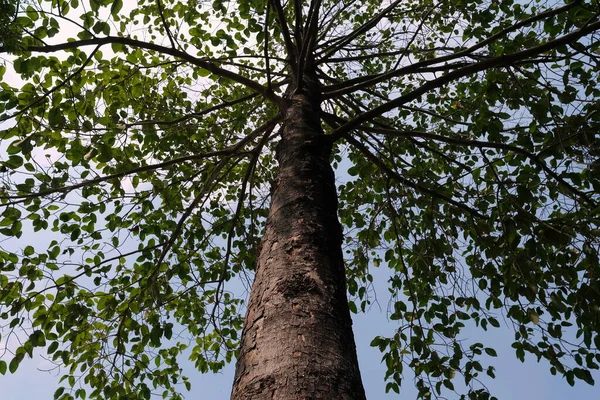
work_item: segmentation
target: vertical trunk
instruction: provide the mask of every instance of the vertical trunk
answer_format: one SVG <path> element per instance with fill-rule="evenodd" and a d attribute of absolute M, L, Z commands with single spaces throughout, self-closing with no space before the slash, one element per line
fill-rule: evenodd
<path fill-rule="evenodd" d="M 359 371 L 346 294 L 345 275 L 341 249 L 342 235 L 337 215 L 337 198 L 333 172 L 329 163 L 330 148 L 320 127 L 318 84 L 314 82 L 303 92 L 292 95 L 287 106 L 281 140 L 277 152 L 279 170 L 272 187 L 272 199 L 265 234 L 258 257 L 257 269 L 248 307 L 231 400 L 268 400 L 366 399 Z"/>

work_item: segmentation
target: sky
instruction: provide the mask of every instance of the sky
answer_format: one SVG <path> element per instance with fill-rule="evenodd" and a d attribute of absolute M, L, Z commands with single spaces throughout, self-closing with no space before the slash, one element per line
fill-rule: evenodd
<path fill-rule="evenodd" d="M 496 367 L 496 380 L 484 375 L 484 382 L 490 390 L 498 399 L 525 400 L 543 399 L 548 400 L 563 400 L 572 397 L 579 399 L 597 399 L 597 389 L 577 380 L 575 387 L 570 387 L 562 376 L 551 376 L 547 362 L 536 363 L 530 355 L 524 364 L 516 359 L 514 351 L 510 346 L 514 335 L 506 326 L 505 321 L 501 321 L 501 328 L 487 331 L 467 329 L 464 338 L 472 342 L 480 341 L 496 349 L 499 356 L 494 359 L 488 358 L 484 361 Z M 380 267 L 371 268 L 377 301 L 369 307 L 367 313 L 353 315 L 353 325 L 362 377 L 368 399 L 415 399 L 417 392 L 408 373 L 400 394 L 385 392 L 384 376 L 386 369 L 381 360 L 382 355 L 377 348 L 372 348 L 369 344 L 376 335 L 391 337 L 399 326 L 397 322 L 388 320 L 389 293 L 387 289 L 387 283 L 390 273 L 383 262 Z M 54 365 L 44 360 L 38 348 L 33 359 L 25 358 L 15 374 L 0 375 L 0 400 L 37 400 L 52 399 L 54 391 L 59 387 L 60 371 L 53 369 Z M 229 400 L 234 371 L 234 364 L 229 365 L 220 373 L 201 374 L 194 369 L 193 363 L 181 359 L 184 372 L 190 379 L 192 390 L 187 393 L 182 386 L 181 390 L 186 399 L 203 400 Z M 43 248 L 42 237 L 25 232 L 20 240 L 0 243 L 3 248 L 15 246 L 22 248 L 30 244 L 38 248 Z M 4 157 L 6 144 L 0 144 L 0 159 Z M 45 244 L 53 238 L 45 233 L 43 239 Z M 446 394 L 448 399 L 458 399 L 458 395 Z M 594 373 L 594 378 L 600 382 L 600 373 Z M 0 350 L 7 344 L 0 340 Z M 10 357 L 6 356 L 5 361 L 10 361 Z"/>
<path fill-rule="evenodd" d="M 515 400 L 562 400 L 572 398 L 585 400 L 598 398 L 598 389 L 579 381 L 571 388 L 563 377 L 550 375 L 546 362 L 538 364 L 529 357 L 524 364 L 517 360 L 510 345 L 513 334 L 503 324 L 500 328 L 484 332 L 472 332 L 470 339 L 485 341 L 499 352 L 497 359 L 488 359 L 496 368 L 496 379 L 485 378 L 485 383 L 493 394 L 500 400 L 506 399 Z M 407 400 L 416 398 L 416 391 L 408 378 L 399 395 L 393 392 L 386 394 L 384 381 L 385 365 L 381 363 L 381 354 L 378 349 L 370 347 L 369 344 L 375 335 L 393 335 L 398 323 L 387 319 L 385 292 L 387 271 L 381 267 L 373 270 L 375 287 L 378 293 L 379 305 L 374 303 L 367 314 L 354 315 L 354 329 L 362 377 L 368 400 L 391 399 Z M 37 400 L 52 399 L 60 377 L 57 371 L 45 371 L 52 365 L 40 358 L 39 353 L 32 359 L 25 359 L 16 373 L 0 376 L 0 400 Z M 192 363 L 188 363 L 184 369 L 192 384 L 192 390 L 188 392 L 181 388 L 186 399 L 201 400 L 229 400 L 234 371 L 233 365 L 229 365 L 219 374 L 200 374 L 194 370 Z M 458 395 L 446 394 L 448 399 L 458 399 Z M 600 373 L 594 373 L 594 378 L 600 382 Z"/>
<path fill-rule="evenodd" d="M 531 355 L 524 364 L 517 360 L 513 350 L 510 346 L 513 333 L 503 324 L 500 328 L 485 332 L 471 332 L 469 339 L 483 341 L 497 350 L 498 358 L 488 361 L 496 367 L 496 379 L 484 379 L 489 391 L 499 399 L 524 400 L 562 400 L 571 398 L 582 399 L 598 399 L 598 390 L 582 382 L 577 381 L 575 387 L 570 387 L 563 377 L 550 375 L 548 364 L 543 361 L 539 364 L 534 361 Z M 386 394 L 383 378 L 386 370 L 385 365 L 381 363 L 381 354 L 377 348 L 373 348 L 368 345 L 376 335 L 392 336 L 398 326 L 397 322 L 388 320 L 387 315 L 386 281 L 388 274 L 383 265 L 379 268 L 373 268 L 374 284 L 380 304 L 372 305 L 368 313 L 354 315 L 354 330 L 362 376 L 368 399 L 416 399 L 416 392 L 410 380 L 406 381 L 399 394 L 393 393 Z M 32 359 L 26 358 L 16 373 L 0 376 L 0 400 L 51 400 L 58 384 L 61 373 L 55 370 L 47 371 L 52 365 L 43 359 L 38 350 Z M 233 365 L 229 365 L 220 373 L 203 375 L 195 371 L 191 362 L 183 368 L 192 383 L 192 391 L 183 393 L 187 399 L 202 400 L 224 400 L 229 399 L 233 377 Z M 23 247 L 28 244 L 32 244 L 33 239 L 24 235 L 18 245 Z M 592 375 L 600 382 L 600 372 Z M 459 398 L 448 393 L 447 399 Z M 7 344 L 0 340 L 0 350 Z M 0 146 L 0 160 L 4 155 Z"/>

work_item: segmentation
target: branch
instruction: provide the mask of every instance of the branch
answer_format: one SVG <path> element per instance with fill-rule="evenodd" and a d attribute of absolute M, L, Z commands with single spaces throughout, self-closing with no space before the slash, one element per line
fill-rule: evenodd
<path fill-rule="evenodd" d="M 400 183 L 413 189 L 440 199 L 460 209 L 479 218 L 484 218 L 483 214 L 465 204 L 451 198 L 434 190 L 408 179 L 402 176 L 381 161 L 377 156 L 370 152 L 368 148 L 361 143 L 355 138 L 348 134 L 344 136 L 347 141 L 356 148 L 369 160 L 390 178 Z M 328 114 L 324 114 L 324 120 L 335 129 L 337 125 L 337 122 L 332 121 L 335 116 Z"/>
<path fill-rule="evenodd" d="M 126 123 L 124 124 L 126 128 L 142 125 L 173 125 L 189 120 L 189 119 L 201 117 L 211 113 L 225 108 L 231 106 L 241 103 L 245 101 L 250 100 L 258 96 L 258 94 L 254 92 L 254 93 L 239 98 L 231 101 L 225 101 L 217 105 L 208 108 L 199 112 L 191 113 L 175 119 L 167 121 L 165 120 L 146 120 L 130 123 Z"/>
<path fill-rule="evenodd" d="M 153 275 L 159 271 L 160 265 L 182 231 L 184 223 L 199 203 L 203 199 L 210 193 L 214 185 L 213 184 L 222 169 L 233 156 L 224 158 L 216 165 L 213 171 L 203 184 L 203 187 L 199 195 L 195 197 L 191 204 L 186 209 L 184 213 L 179 220 L 176 227 L 169 240 L 164 246 L 158 259 L 155 264 L 155 268 L 152 274 Z M 277 123 L 277 119 L 272 119 L 254 130 L 248 137 L 255 137 L 264 132 L 266 132 L 264 137 L 253 151 L 253 159 L 258 158 L 260 150 L 264 145 L 265 137 L 268 137 L 270 133 Z M 243 187 L 244 191 L 247 180 L 244 179 Z"/>
<path fill-rule="evenodd" d="M 155 0 L 157 1 L 157 5 L 161 20 L 165 28 L 165 31 L 168 37 L 172 47 L 174 50 L 176 47 L 175 42 L 171 33 L 168 25 L 165 18 L 164 13 L 163 7 L 161 1 L 162 0 Z"/>
<path fill-rule="evenodd" d="M 294 34 L 297 46 L 299 46 L 301 42 L 303 36 L 302 25 L 302 4 L 301 0 L 294 0 L 294 7 L 295 19 Z M 311 5 L 312 8 L 312 2 Z"/>
<path fill-rule="evenodd" d="M 410 136 L 409 141 L 416 147 L 421 147 L 433 153 L 449 162 L 457 165 L 461 168 L 471 173 L 472 169 L 463 163 L 449 156 L 443 152 L 428 145 L 428 144 L 419 142 Z M 355 115 L 361 113 L 365 108 L 365 106 L 357 100 L 353 99 L 347 99 L 342 97 L 334 100 L 339 107 L 343 111 L 348 115 Z M 380 127 L 385 128 L 394 129 L 388 124 L 383 122 L 379 121 L 372 121 L 373 124 Z M 337 118 L 337 121 L 341 122 L 344 120 L 329 113 L 329 116 Z M 387 147 L 379 141 L 376 137 L 371 137 L 378 142 L 383 148 Z M 344 107 L 346 104 L 351 108 L 352 112 L 350 112 Z M 410 164 L 402 158 L 401 160 L 405 163 Z M 393 152 L 388 149 L 391 154 Z"/>
<path fill-rule="evenodd" d="M 138 40 L 127 37 L 106 36 L 107 37 L 78 40 L 53 45 L 41 46 L 27 46 L 23 50 L 28 52 L 51 53 L 63 50 L 67 50 L 92 45 L 101 46 L 115 43 L 155 51 L 159 53 L 172 56 L 186 61 L 194 65 L 205 69 L 218 76 L 232 80 L 245 86 L 263 96 L 267 99 L 277 104 L 280 102 L 280 98 L 267 88 L 252 80 L 236 73 L 219 67 L 216 63 L 195 57 L 183 51 L 177 49 Z M 0 53 L 5 53 L 9 50 L 5 46 L 0 46 Z"/>
<path fill-rule="evenodd" d="M 416 99 L 427 92 L 442 86 L 452 81 L 487 69 L 506 66 L 525 59 L 530 56 L 536 55 L 556 48 L 557 47 L 578 39 L 590 33 L 600 29 L 600 20 L 593 23 L 571 33 L 537 46 L 515 53 L 503 55 L 468 65 L 450 72 L 438 78 L 427 82 L 418 88 L 408 93 L 368 111 L 354 118 L 333 132 L 333 139 L 342 136 L 366 122 L 370 121 L 374 118 Z M 325 97 L 330 97 L 334 93 L 330 93 Z"/>
<path fill-rule="evenodd" d="M 253 174 L 261 152 L 268 140 L 275 126 L 273 126 L 266 130 L 262 138 L 259 143 L 253 151 L 253 156 L 250 161 L 242 182 L 236 207 L 236 209 L 227 234 L 227 240 L 225 257 L 214 296 L 215 300 L 210 319 L 215 327 L 217 326 L 215 318 L 215 314 L 220 300 L 220 293 L 225 280 L 230 258 L 232 253 L 232 243 L 235 227 L 239 220 L 242 210 L 247 187 Z"/>
<path fill-rule="evenodd" d="M 551 18 L 569 10 L 572 8 L 581 4 L 581 0 L 574 0 L 566 5 L 555 9 L 546 11 L 515 24 L 502 30 L 469 48 L 457 54 L 466 55 L 476 50 L 477 50 L 499 38 L 515 30 L 526 26 L 546 18 Z"/>
<path fill-rule="evenodd" d="M 150 275 L 150 277 L 156 277 L 160 269 L 160 265 L 179 236 L 183 228 L 184 223 L 194 210 L 199 203 L 211 192 L 214 182 L 224 166 L 229 161 L 231 157 L 226 157 L 221 160 L 214 168 L 212 172 L 203 184 L 202 190 L 194 199 L 187 208 L 179 220 L 167 243 L 166 242 L 154 266 L 153 272 Z"/>
<path fill-rule="evenodd" d="M 335 7 L 333 6 L 329 8 L 329 10 L 322 11 L 321 14 L 323 17 L 320 22 L 319 31 L 321 32 L 318 38 L 320 40 L 324 40 L 327 36 L 329 32 L 335 24 L 335 20 L 336 21 L 343 11 L 347 10 L 352 5 L 354 1 L 350 1 L 346 2 L 340 2 L 343 4 L 338 9 L 334 11 Z M 334 42 L 337 39 L 333 39 L 328 41 L 324 41 L 320 47 L 322 47 Z"/>
<path fill-rule="evenodd" d="M 221 103 L 208 108 L 199 112 L 191 113 L 175 119 L 173 120 L 146 120 L 124 124 L 126 128 L 141 125 L 172 125 L 189 120 L 189 119 L 201 117 L 216 111 L 250 100 L 258 96 L 258 93 L 255 92 L 231 101 L 224 101 Z M 278 82 L 272 83 L 272 88 L 278 88 L 289 82 L 289 79 L 284 79 Z"/>
<path fill-rule="evenodd" d="M 71 185 L 22 195 L 6 196 L 0 196 L 0 200 L 17 200 L 6 203 L 1 204 L 4 205 L 21 203 L 29 199 L 48 196 L 57 193 L 67 194 L 74 190 L 84 187 L 121 178 L 123 177 L 141 172 L 152 171 L 164 168 L 182 162 L 212 157 L 222 155 L 227 155 L 231 154 L 231 148 L 223 150 L 180 157 L 160 163 L 142 166 L 125 171 L 95 178 L 87 180 Z"/>
<path fill-rule="evenodd" d="M 61 284 L 57 284 L 55 280 L 55 285 L 49 285 L 30 295 L 26 300 L 31 300 L 35 298 L 39 295 L 45 293 L 46 291 L 54 289 L 71 283 L 75 281 L 79 278 L 90 273 L 93 269 L 101 266 L 110 262 L 142 252 L 142 251 L 151 250 L 161 247 L 164 243 L 160 243 L 155 245 L 147 247 L 140 248 L 126 253 L 121 253 L 116 249 L 119 254 L 116 256 L 103 260 L 99 262 L 95 262 L 94 265 L 88 268 L 84 265 L 78 264 L 60 264 L 64 266 L 70 265 L 79 267 L 75 270 L 83 271 L 74 276 L 64 276 L 65 280 Z"/>
<path fill-rule="evenodd" d="M 269 0 L 276 13 L 276 18 L 282 32 L 285 45 L 288 54 L 293 68 L 297 65 L 297 48 L 293 44 L 283 8 L 279 0 Z"/>
<path fill-rule="evenodd" d="M 265 15 L 264 38 L 264 52 L 265 64 L 267 79 L 267 86 L 269 90 L 272 90 L 271 82 L 270 65 L 270 61 L 268 51 L 268 45 L 270 37 L 269 33 L 270 33 L 268 28 L 269 24 L 270 5 L 270 1 L 267 1 Z"/>
<path fill-rule="evenodd" d="M 550 18 L 568 10 L 578 3 L 576 1 L 563 7 L 545 12 L 515 24 L 462 51 L 429 60 L 422 61 L 402 68 L 375 75 L 359 77 L 349 80 L 341 84 L 332 86 L 323 90 L 329 94 L 325 98 L 358 90 L 374 85 L 392 77 L 396 77 L 410 73 L 421 72 L 421 68 L 467 56 L 502 36 L 503 36 L 516 29 L 545 18 Z"/>
<path fill-rule="evenodd" d="M 374 53 L 361 55 L 342 57 L 328 58 L 327 63 L 347 62 L 367 60 L 371 60 L 374 58 L 386 57 L 390 57 L 398 55 L 403 53 L 407 50 L 404 48 L 398 50 Z"/>
<path fill-rule="evenodd" d="M 457 120 L 444 115 L 438 114 L 428 109 L 416 107 L 408 106 L 402 106 L 398 108 L 400 108 L 409 110 L 415 112 L 419 112 L 437 118 L 444 120 L 444 121 L 459 125 L 471 126 L 474 124 L 469 122 Z"/>
<path fill-rule="evenodd" d="M 404 47 L 397 50 L 358 55 L 342 57 L 335 57 L 327 59 L 327 63 L 349 62 L 367 60 L 372 60 L 373 58 L 377 58 L 390 57 L 400 55 L 406 52 L 408 48 Z M 443 46 L 438 47 L 434 47 L 425 49 L 411 49 L 411 53 L 429 53 L 441 51 L 453 51 L 456 49 L 452 47 Z"/>
<path fill-rule="evenodd" d="M 440 199 L 460 209 L 479 218 L 484 218 L 484 215 L 463 203 L 453 199 L 445 195 L 406 178 L 402 176 L 382 162 L 379 158 L 369 151 L 369 149 L 352 136 L 348 135 L 346 138 L 348 142 L 358 149 L 361 153 L 375 165 L 390 178 L 400 183 L 413 189 Z"/>
<path fill-rule="evenodd" d="M 143 166 L 117 173 L 83 181 L 73 185 L 41 191 L 39 192 L 22 195 L 8 196 L 0 196 L 0 200 L 22 200 L 9 203 L 12 204 L 19 203 L 29 199 L 47 196 L 56 193 L 61 193 L 66 194 L 74 190 L 87 186 L 109 181 L 140 172 L 151 171 L 164 168 L 182 162 L 207 158 L 225 155 L 231 155 L 237 152 L 246 144 L 265 130 L 277 124 L 281 120 L 281 115 L 279 114 L 272 119 L 258 128 L 250 134 L 231 147 L 221 150 L 185 156 L 169 160 L 161 163 Z"/>
<path fill-rule="evenodd" d="M 81 66 L 64 80 L 47 92 L 40 97 L 29 104 L 22 109 L 14 113 L 14 114 L 3 117 L 0 117 L 0 122 L 5 121 L 23 114 L 34 106 L 40 103 L 66 84 L 77 75 L 81 73 L 83 70 L 89 63 L 100 48 L 100 45 L 97 45 Z"/>
<path fill-rule="evenodd" d="M 447 143 L 482 148 L 490 148 L 513 152 L 524 156 L 528 158 L 536 164 L 550 176 L 582 200 L 595 208 L 597 204 L 582 192 L 567 182 L 545 164 L 537 155 L 517 146 L 508 144 L 491 142 L 459 138 L 453 138 L 426 132 L 418 131 L 403 131 L 391 129 L 360 126 L 360 130 L 369 131 L 390 136 L 409 137 L 417 137 L 431 139 Z"/>
<path fill-rule="evenodd" d="M 306 28 L 304 30 L 298 64 L 298 79 L 300 79 L 306 68 L 312 60 L 309 61 L 309 56 L 313 53 L 318 34 L 318 22 L 319 10 L 321 6 L 321 0 L 313 0 L 310 5 L 309 12 L 307 16 Z"/>
<path fill-rule="evenodd" d="M 331 47 L 325 49 L 320 53 L 325 55 L 319 60 L 322 62 L 326 61 L 330 57 L 338 51 L 357 37 L 367 32 L 371 29 L 376 26 L 379 21 L 384 17 L 400 3 L 404 0 L 396 0 L 378 14 L 374 16 L 371 20 L 362 25 L 349 34 L 337 40 L 338 43 L 333 44 Z"/>
<path fill-rule="evenodd" d="M 436 6 L 429 9 L 423 17 L 412 36 L 408 42 L 405 46 L 405 50 L 398 58 L 394 66 L 393 70 L 398 68 L 402 60 L 407 54 L 410 48 L 414 42 L 425 25 L 426 20 L 431 14 L 435 10 Z"/>

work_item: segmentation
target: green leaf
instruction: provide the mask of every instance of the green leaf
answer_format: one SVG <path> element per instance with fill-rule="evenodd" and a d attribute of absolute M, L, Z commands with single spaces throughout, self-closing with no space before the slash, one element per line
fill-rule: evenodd
<path fill-rule="evenodd" d="M 49 355 L 50 354 L 54 353 L 58 348 L 59 344 L 57 341 L 53 341 L 49 346 L 47 351 Z"/>
<path fill-rule="evenodd" d="M 100 0 L 90 0 L 90 4 L 91 10 L 95 13 L 97 13 L 99 11 L 100 5 Z"/>
<path fill-rule="evenodd" d="M 351 301 L 348 302 L 348 303 L 350 311 L 351 312 L 355 314 L 358 313 L 358 310 L 356 305 L 355 302 Z"/>
<path fill-rule="evenodd" d="M 497 319 L 491 317 L 487 319 L 491 326 L 498 328 L 500 327 L 500 324 Z"/>
<path fill-rule="evenodd" d="M 19 365 L 23 358 L 23 354 L 17 354 L 16 356 L 12 358 L 9 364 L 9 366 L 8 368 L 10 373 L 15 373 L 19 366 Z"/>
<path fill-rule="evenodd" d="M 419 400 L 453 389 L 457 398 L 493 398 L 484 379 L 494 378 L 494 365 L 482 365 L 498 355 L 482 332 L 501 323 L 516 327 L 513 349 L 519 361 L 529 354 L 551 364 L 551 373 L 591 383 L 600 362 L 597 309 L 600 299 L 598 246 L 600 190 L 598 130 L 600 115 L 597 60 L 600 6 L 594 2 L 451 1 L 434 3 L 411 1 L 316 2 L 321 9 L 253 0 L 195 2 L 136 2 L 124 9 L 124 0 L 8 2 L 0 2 L 0 112 L 3 145 L 0 149 L 0 233 L 4 239 L 0 254 L 0 326 L 23 333 L 23 346 L 6 351 L 21 357 L 47 345 L 52 362 L 66 369 L 64 380 L 74 391 L 58 390 L 56 398 L 149 398 L 156 393 L 175 400 L 187 382 L 179 366 L 189 355 L 200 372 L 218 371 L 234 359 L 240 346 L 253 341 L 252 358 L 259 375 L 263 351 L 301 340 L 317 345 L 274 368 L 297 377 L 311 376 L 317 354 L 347 349 L 353 335 L 344 310 L 377 314 L 382 292 L 390 303 L 381 307 L 397 326 L 386 333 L 373 324 L 371 345 L 382 353 L 386 391 L 401 392 L 405 372 L 414 377 Z M 332 355 L 352 371 L 358 371 L 351 353 Z M 353 376 L 336 367 L 317 372 L 323 381 L 337 380 L 327 372 Z M 335 332 L 327 349 L 320 348 L 319 330 Z M 454 385 L 454 370 L 464 375 L 466 385 Z M 252 279 L 259 291 L 247 294 Z M 178 333 L 186 331 L 187 351 Z"/>
<path fill-rule="evenodd" d="M 60 396 L 64 393 L 65 389 L 64 387 L 59 387 L 54 393 L 54 399 L 58 399 L 62 397 Z"/>
<path fill-rule="evenodd" d="M 48 114 L 48 122 L 51 127 L 57 127 L 61 126 L 64 122 L 64 119 L 61 108 L 55 107 L 51 109 L 50 110 Z"/>
<path fill-rule="evenodd" d="M 491 348 L 486 348 L 484 349 L 486 354 L 492 357 L 497 357 L 497 354 L 495 350 Z"/>
<path fill-rule="evenodd" d="M 532 310 L 528 310 L 527 314 L 529 318 L 534 325 L 538 325 L 539 321 L 539 316 L 536 312 Z"/>
<path fill-rule="evenodd" d="M 114 18 L 120 16 L 118 15 L 121 10 L 123 6 L 123 0 L 116 0 L 112 2 L 111 9 L 110 11 Z"/>
<path fill-rule="evenodd" d="M 449 380 L 446 379 L 442 381 L 444 386 L 450 390 L 454 391 L 454 386 L 452 382 Z"/>

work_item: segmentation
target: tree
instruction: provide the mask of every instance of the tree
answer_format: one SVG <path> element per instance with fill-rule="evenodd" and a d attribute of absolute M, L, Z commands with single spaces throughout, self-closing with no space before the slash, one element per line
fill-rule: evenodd
<path fill-rule="evenodd" d="M 22 1 L 16 5 L 10 35 L 2 31 L 0 113 L 3 145 L 0 234 L 13 239 L 1 250 L 0 301 L 3 337 L 22 340 L 0 360 L 0 373 L 14 372 L 24 357 L 40 350 L 64 370 L 68 389 L 58 388 L 54 398 L 150 398 L 152 391 L 178 399 L 179 384 L 189 385 L 178 364 L 178 356 L 189 356 L 201 372 L 218 369 L 238 355 L 232 399 L 364 399 L 349 313 L 366 312 L 372 299 L 370 269 L 383 264 L 390 269 L 391 319 L 399 321 L 394 337 L 375 336 L 372 345 L 382 350 L 388 390 L 399 391 L 406 367 L 413 371 L 421 399 L 456 391 L 471 399 L 491 398 L 481 378 L 494 375 L 494 365 L 485 365 L 495 348 L 462 337 L 463 327 L 496 328 L 502 316 L 515 331 L 513 347 L 520 360 L 528 353 L 572 384 L 578 379 L 593 384 L 590 370 L 598 369 L 600 331 L 600 207 L 599 4 L 595 1 L 441 1 L 217 0 L 213 1 L 139 0 L 134 8 L 120 0 Z M 255 278 L 247 306 L 243 306 L 244 293 L 229 288 Z M 344 179 L 336 184 L 334 170 Z"/>
<path fill-rule="evenodd" d="M 10 50 L 14 44 L 18 42 L 21 36 L 21 28 L 15 23 L 14 19 L 17 10 L 12 1 L 6 0 L 0 0 L 0 44 Z"/>

